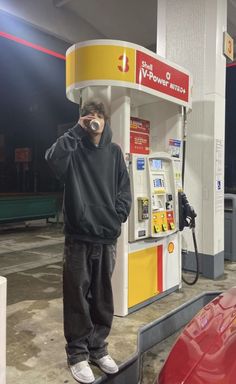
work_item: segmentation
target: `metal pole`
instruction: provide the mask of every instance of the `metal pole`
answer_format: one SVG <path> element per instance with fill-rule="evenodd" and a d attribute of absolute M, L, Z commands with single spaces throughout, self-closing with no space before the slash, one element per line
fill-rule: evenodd
<path fill-rule="evenodd" d="M 183 149 L 182 166 L 182 187 L 184 191 L 184 186 L 185 162 L 186 150 L 187 132 L 187 116 L 186 107 L 182 107 L 182 111 L 181 111 L 183 122 Z"/>

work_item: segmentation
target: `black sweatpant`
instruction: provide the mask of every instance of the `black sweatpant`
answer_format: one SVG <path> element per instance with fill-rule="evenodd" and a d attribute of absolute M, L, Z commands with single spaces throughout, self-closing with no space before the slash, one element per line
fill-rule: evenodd
<path fill-rule="evenodd" d="M 70 236 L 66 236 L 65 241 L 63 273 L 63 289 L 64 311 L 64 332 L 67 343 L 66 347 L 68 362 L 71 365 L 83 360 L 88 360 L 90 355 L 90 357 L 96 359 L 100 358 L 107 354 L 107 343 L 105 340 L 109 334 L 111 328 L 113 317 L 113 299 L 111 279 L 115 264 L 116 252 L 116 244 L 98 244 L 80 241 L 75 239 Z"/>

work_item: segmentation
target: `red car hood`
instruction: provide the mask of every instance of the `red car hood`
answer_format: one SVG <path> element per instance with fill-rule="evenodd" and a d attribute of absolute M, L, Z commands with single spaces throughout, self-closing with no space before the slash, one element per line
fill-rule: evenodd
<path fill-rule="evenodd" d="M 236 286 L 228 291 L 220 295 L 204 307 L 185 328 L 177 340 L 170 353 L 159 375 L 157 382 L 159 384 L 236 384 L 236 378 Z"/>

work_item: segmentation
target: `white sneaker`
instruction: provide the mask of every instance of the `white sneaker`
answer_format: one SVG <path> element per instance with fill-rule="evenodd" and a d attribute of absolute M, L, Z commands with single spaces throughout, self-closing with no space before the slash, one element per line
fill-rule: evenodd
<path fill-rule="evenodd" d="M 100 369 L 106 373 L 110 374 L 114 374 L 115 373 L 119 370 L 117 365 L 114 360 L 109 356 L 111 355 L 107 355 L 99 359 L 91 359 L 91 362 L 93 362 L 98 365 Z"/>
<path fill-rule="evenodd" d="M 85 360 L 69 366 L 71 372 L 74 379 L 81 383 L 88 383 L 86 384 L 92 383 L 95 379 L 94 375 L 89 365 L 87 360 Z"/>

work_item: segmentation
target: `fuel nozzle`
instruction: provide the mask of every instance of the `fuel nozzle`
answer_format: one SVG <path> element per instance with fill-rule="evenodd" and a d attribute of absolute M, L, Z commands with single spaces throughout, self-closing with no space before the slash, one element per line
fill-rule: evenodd
<path fill-rule="evenodd" d="M 184 227 L 195 228 L 195 219 L 197 215 L 193 208 L 189 203 L 185 193 L 181 192 L 179 192 L 179 227 L 180 231 L 182 231 Z"/>

